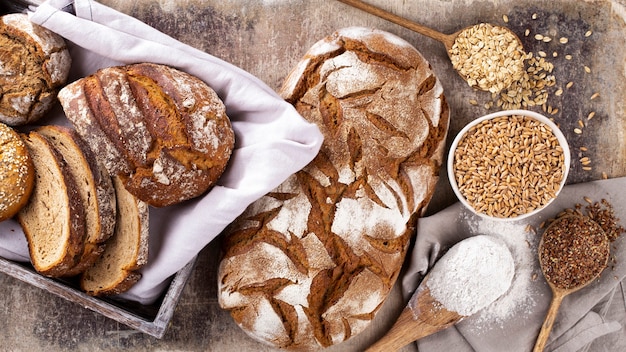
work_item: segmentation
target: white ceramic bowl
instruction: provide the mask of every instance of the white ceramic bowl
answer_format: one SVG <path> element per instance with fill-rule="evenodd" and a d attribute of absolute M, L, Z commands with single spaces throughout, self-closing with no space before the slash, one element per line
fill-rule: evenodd
<path fill-rule="evenodd" d="M 453 141 L 448 155 L 447 166 L 448 178 L 454 192 L 460 202 L 474 213 L 482 217 L 494 220 L 519 220 L 536 214 L 549 205 L 558 195 L 564 186 L 566 181 L 570 166 L 571 158 L 569 147 L 564 135 L 556 125 L 551 120 L 544 116 L 533 111 L 521 110 L 505 110 L 483 116 L 473 121 L 464 127 L 457 135 Z M 471 204 L 467 201 L 462 193 L 459 189 L 455 176 L 454 162 L 455 152 L 460 142 L 469 129 L 485 121 L 499 117 L 513 115 L 520 115 L 537 120 L 549 127 L 557 139 L 563 150 L 564 161 L 563 170 L 563 177 L 557 190 L 554 197 L 539 208 L 535 208 L 533 211 L 511 217 L 497 217 L 488 215 L 473 208 Z"/>

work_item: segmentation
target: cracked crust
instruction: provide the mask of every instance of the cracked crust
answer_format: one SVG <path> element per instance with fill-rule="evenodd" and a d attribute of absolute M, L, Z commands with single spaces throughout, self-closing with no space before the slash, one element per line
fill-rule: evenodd
<path fill-rule="evenodd" d="M 59 98 L 67 116 L 78 132 L 93 150 L 102 151 L 103 163 L 111 175 L 119 176 L 128 190 L 137 197 L 153 206 L 160 207 L 174 204 L 202 195 L 213 186 L 226 167 L 234 146 L 234 133 L 225 112 L 225 107 L 215 92 L 201 80 L 173 68 L 161 65 L 144 63 L 134 65 L 106 68 L 66 86 L 59 92 Z"/>
<path fill-rule="evenodd" d="M 313 350 L 339 343 L 359 333 L 368 325 L 387 297 L 398 275 L 418 217 L 428 204 L 438 178 L 449 121 L 449 114 L 442 87 L 429 65 L 417 50 L 400 38 L 385 32 L 363 28 L 348 28 L 339 31 L 314 45 L 286 79 L 281 93 L 307 120 L 317 123 L 325 137 L 320 153 L 309 165 L 252 205 L 228 230 L 224 242 L 224 253 L 219 270 L 219 302 L 248 334 L 262 342 L 282 348 L 298 350 Z"/>
<path fill-rule="evenodd" d="M 38 25 L 31 23 L 26 14 L 18 13 L 5 15 L 0 18 L 0 121 L 12 126 L 22 125 L 34 122 L 41 118 L 54 104 L 58 88 L 65 84 L 68 77 L 71 64 L 71 59 L 64 40 L 56 34 Z"/>

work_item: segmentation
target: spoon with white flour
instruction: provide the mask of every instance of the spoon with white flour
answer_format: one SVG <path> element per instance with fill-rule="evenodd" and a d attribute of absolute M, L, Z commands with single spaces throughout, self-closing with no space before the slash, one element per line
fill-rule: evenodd
<path fill-rule="evenodd" d="M 499 239 L 483 235 L 478 235 L 464 240 L 456 244 L 440 259 L 426 276 L 389 332 L 365 352 L 386 351 L 394 351 L 412 342 L 454 325 L 464 318 L 472 315 L 494 302 L 509 289 L 515 272 L 514 260 L 507 246 Z"/>
<path fill-rule="evenodd" d="M 525 72 L 525 60 L 527 55 L 518 36 L 507 28 L 487 23 L 481 23 L 464 28 L 452 34 L 446 34 L 409 20 L 359 0 L 337 0 L 344 3 L 438 41 L 444 45 L 454 68 L 469 85 L 480 90 L 496 93 L 511 86 L 515 82 L 521 80 Z"/>

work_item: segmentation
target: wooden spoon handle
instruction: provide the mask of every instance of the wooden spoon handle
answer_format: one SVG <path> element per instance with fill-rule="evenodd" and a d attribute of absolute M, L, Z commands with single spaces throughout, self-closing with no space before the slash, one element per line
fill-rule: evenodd
<path fill-rule="evenodd" d="M 554 292 L 549 309 L 543 323 L 539 334 L 534 347 L 533 352 L 542 352 L 544 349 L 549 336 L 551 331 L 560 306 L 565 295 L 561 292 Z"/>
<path fill-rule="evenodd" d="M 416 317 L 414 312 L 410 307 L 405 308 L 392 327 L 383 337 L 367 349 L 365 352 L 386 352 L 395 351 L 403 347 L 412 342 L 440 331 L 454 324 L 459 321 L 461 317 L 455 313 L 447 314 L 441 321 L 434 320 L 432 325 L 425 322 L 418 317 Z"/>
<path fill-rule="evenodd" d="M 430 28 L 411 21 L 364 2 L 359 0 L 337 0 L 371 14 L 382 18 L 416 32 L 443 43 L 448 50 L 454 41 L 454 37 L 437 31 Z"/>

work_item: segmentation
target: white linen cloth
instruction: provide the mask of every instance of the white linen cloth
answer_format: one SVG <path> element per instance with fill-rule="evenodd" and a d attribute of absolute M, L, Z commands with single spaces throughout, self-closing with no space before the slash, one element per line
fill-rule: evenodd
<path fill-rule="evenodd" d="M 290 104 L 286 102 L 262 81 L 241 69 L 208 54 L 184 44 L 131 17 L 91 0 L 51 0 L 42 3 L 29 13 L 30 20 L 57 33 L 68 41 L 73 62 L 70 81 L 90 74 L 103 67 L 142 62 L 150 62 L 172 66 L 200 78 L 213 88 L 224 102 L 236 136 L 235 147 L 227 169 L 215 187 L 203 197 L 179 205 L 163 208 L 150 208 L 150 237 L 149 262 L 141 271 L 142 279 L 121 297 L 147 305 L 158 298 L 169 283 L 169 278 L 189 262 L 251 203 L 279 185 L 289 176 L 306 165 L 315 157 L 324 139 L 316 125 L 306 122 Z M 17 238 L 24 236 L 13 220 L 0 224 L 0 254 L 12 260 L 29 261 L 26 242 Z M 51 123 L 68 124 L 63 115 L 49 119 Z"/>
<path fill-rule="evenodd" d="M 605 199 L 611 204 L 621 225 L 626 227 L 626 177 L 567 185 L 556 200 L 543 211 L 535 216 L 505 225 L 496 221 L 480 219 L 477 215 L 472 214 L 458 202 L 431 216 L 419 219 L 415 247 L 409 255 L 407 267 L 401 281 L 404 298 L 408 300 L 423 277 L 445 250 L 464 238 L 480 234 L 498 236 L 508 243 L 511 250 L 520 257 L 523 265 L 516 267 L 516 275 L 520 281 L 515 285 L 515 279 L 510 291 L 501 297 L 494 305 L 500 301 L 499 310 L 489 307 L 445 330 L 417 341 L 419 352 L 464 351 L 497 352 L 503 351 L 518 352 L 532 351 L 552 297 L 551 291 L 539 268 L 537 253 L 537 247 L 543 231 L 539 225 L 567 208 L 572 208 L 577 204 L 587 205 L 584 196 L 595 202 Z M 623 340 L 626 302 L 622 290 L 626 273 L 626 234 L 622 234 L 618 239 L 611 243 L 611 257 L 608 266 L 599 278 L 586 287 L 566 297 L 561 306 L 545 350 L 559 352 L 579 351 L 600 337 L 613 334 L 618 341 L 615 346 L 607 348 L 612 351 Z M 536 234 L 524 230 L 528 224 L 536 230 Z M 502 307 L 508 305 L 512 314 L 504 314 Z M 490 309 L 500 314 L 489 314 Z M 501 301 L 509 301 L 506 305 Z M 511 238 L 522 235 L 517 239 Z"/>

